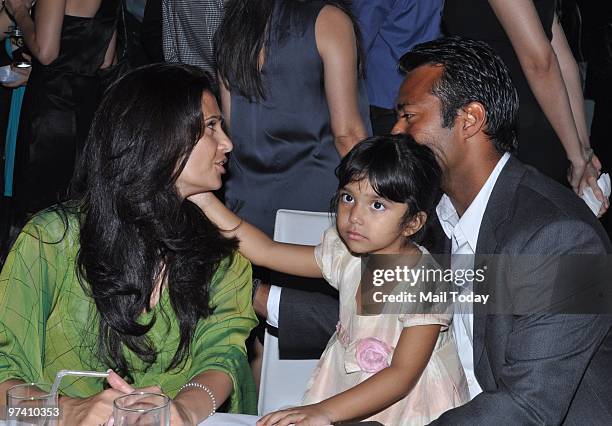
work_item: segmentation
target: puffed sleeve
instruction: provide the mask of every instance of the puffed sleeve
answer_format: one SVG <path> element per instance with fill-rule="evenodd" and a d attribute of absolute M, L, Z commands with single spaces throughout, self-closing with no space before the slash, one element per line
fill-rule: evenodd
<path fill-rule="evenodd" d="M 247 359 L 245 341 L 257 323 L 251 300 L 252 287 L 251 280 L 251 264 L 241 254 L 235 253 L 232 259 L 222 262 L 211 283 L 211 306 L 214 312 L 205 320 L 200 322 L 196 328 L 191 348 L 192 360 L 190 376 L 193 377 L 207 370 L 218 370 L 229 375 L 233 383 L 233 390 L 230 396 L 229 412 L 256 414 L 256 393 L 252 375 Z"/>
<path fill-rule="evenodd" d="M 32 382 L 39 381 L 43 374 L 43 356 L 46 332 L 46 322 L 52 309 L 56 281 L 60 281 L 64 275 L 67 267 L 67 261 L 61 254 L 66 249 L 62 228 L 65 230 L 62 220 L 57 214 L 50 212 L 34 217 L 23 229 L 8 255 L 0 276 L 0 382 L 15 379 Z"/>
<path fill-rule="evenodd" d="M 338 289 L 341 275 L 350 261 L 353 257 L 339 236 L 335 227 L 330 227 L 324 232 L 323 240 L 319 245 L 315 247 L 315 259 L 326 281 L 333 287 Z"/>
<path fill-rule="evenodd" d="M 398 318 L 404 327 L 438 324 L 442 326 L 441 330 L 444 331 L 448 328 L 452 321 L 453 315 L 452 305 L 447 302 L 437 302 L 429 298 L 422 298 L 420 296 L 428 293 L 437 294 L 448 294 L 451 284 L 435 279 L 431 280 L 427 279 L 412 287 L 412 291 L 416 296 L 416 303 L 405 303 L 400 305 L 400 314 Z M 418 266 L 424 271 L 429 271 L 440 270 L 440 266 L 435 261 L 431 255 L 425 249 L 421 248 L 423 252 L 422 259 Z M 431 274 L 432 278 L 437 276 L 435 274 Z"/>

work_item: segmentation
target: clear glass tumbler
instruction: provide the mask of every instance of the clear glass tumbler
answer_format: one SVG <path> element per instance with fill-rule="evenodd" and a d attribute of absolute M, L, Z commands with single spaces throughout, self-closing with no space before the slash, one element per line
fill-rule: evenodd
<path fill-rule="evenodd" d="M 115 426 L 169 426 L 170 422 L 170 398 L 162 394 L 142 392 L 135 392 L 135 393 L 124 395 L 114 400 L 113 415 Z"/>
<path fill-rule="evenodd" d="M 50 383 L 28 383 L 16 385 L 9 388 L 6 395 L 7 399 L 7 413 L 6 411 L 7 426 L 23 426 L 27 425 L 48 426 L 53 426 L 58 425 L 59 409 L 55 395 L 44 390 L 52 388 Z"/>

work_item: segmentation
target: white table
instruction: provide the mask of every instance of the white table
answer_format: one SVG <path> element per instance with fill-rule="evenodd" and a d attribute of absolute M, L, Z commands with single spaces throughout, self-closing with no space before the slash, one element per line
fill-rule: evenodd
<path fill-rule="evenodd" d="M 216 413 L 213 416 L 204 421 L 199 424 L 199 426 L 255 426 L 256 422 L 260 417 L 258 416 L 238 414 Z"/>
<path fill-rule="evenodd" d="M 199 424 L 199 426 L 255 426 L 256 422 L 260 417 L 258 416 L 238 414 L 217 413 L 205 421 L 204 421 Z M 5 426 L 5 421 L 0 419 L 0 426 Z"/>

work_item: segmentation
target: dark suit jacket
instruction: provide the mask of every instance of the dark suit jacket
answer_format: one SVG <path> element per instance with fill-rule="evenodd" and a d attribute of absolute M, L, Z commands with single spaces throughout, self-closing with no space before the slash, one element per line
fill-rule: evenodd
<path fill-rule="evenodd" d="M 475 374 L 483 392 L 466 404 L 443 414 L 434 424 L 463 425 L 521 424 L 577 424 L 612 424 L 612 320 L 610 315 L 574 315 L 546 313 L 517 315 L 493 315 L 481 312 L 475 306 L 474 325 L 474 356 Z M 538 255 L 605 254 L 611 252 L 610 242 L 600 224 L 582 201 L 567 189 L 512 157 L 500 174 L 485 210 L 478 237 L 476 260 L 490 254 L 513 255 Z M 529 292 L 529 286 L 556 286 L 555 279 L 543 274 L 535 279 L 522 282 L 504 282 L 505 274 L 500 268 L 487 277 L 487 285 L 513 287 L 516 292 Z M 582 282 L 573 281 L 577 287 Z"/>

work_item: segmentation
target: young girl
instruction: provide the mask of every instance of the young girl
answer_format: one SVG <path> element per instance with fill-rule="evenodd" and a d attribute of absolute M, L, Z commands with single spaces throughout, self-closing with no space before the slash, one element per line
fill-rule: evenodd
<path fill-rule="evenodd" d="M 336 225 L 325 232 L 323 242 L 317 247 L 275 243 L 259 230 L 236 217 L 211 195 L 200 196 L 195 200 L 213 222 L 240 239 L 240 251 L 254 263 L 286 273 L 308 277 L 324 277 L 340 293 L 340 321 L 311 379 L 303 401 L 306 405 L 268 414 L 257 423 L 263 426 L 296 424 L 303 425 L 326 425 L 343 420 L 368 418 L 389 425 L 427 424 L 444 412 L 468 400 L 466 382 L 456 350 L 450 324 L 452 315 L 442 314 L 385 314 L 374 316 L 359 316 L 360 258 L 372 254 L 418 255 L 419 264 L 432 263 L 429 256 L 419 256 L 427 251 L 410 240 L 421 229 L 436 200 L 435 189 L 439 185 L 440 170 L 431 151 L 405 136 L 384 136 L 366 139 L 357 145 L 345 156 L 337 170 L 339 189 L 332 202 L 336 215 Z"/>

